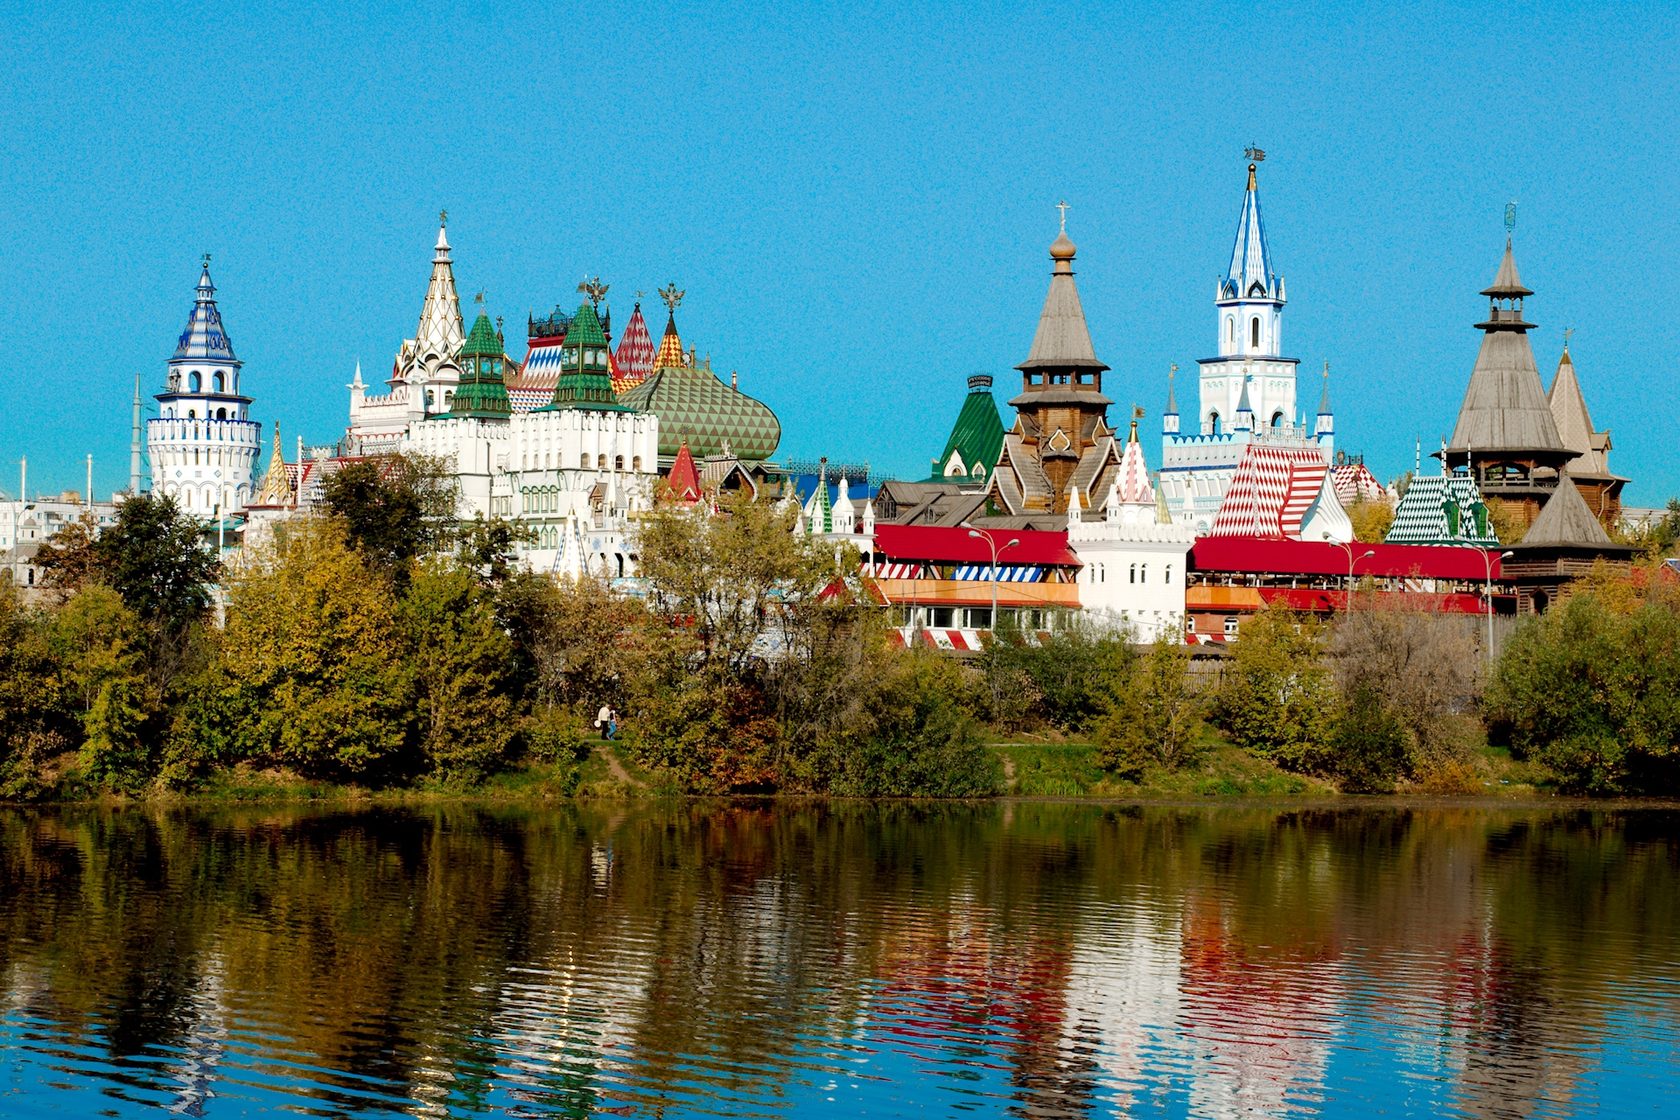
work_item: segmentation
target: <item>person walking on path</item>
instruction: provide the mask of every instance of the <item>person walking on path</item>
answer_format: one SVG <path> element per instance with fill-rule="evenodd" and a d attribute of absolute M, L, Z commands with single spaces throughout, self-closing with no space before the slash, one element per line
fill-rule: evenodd
<path fill-rule="evenodd" d="M 596 724 L 600 731 L 601 739 L 605 741 L 612 737 L 611 733 L 614 713 L 610 705 L 603 703 L 598 712 Z"/>
<path fill-rule="evenodd" d="M 609 709 L 608 720 L 608 731 L 606 737 L 610 740 L 616 741 L 619 721 L 619 716 L 616 709 Z"/>

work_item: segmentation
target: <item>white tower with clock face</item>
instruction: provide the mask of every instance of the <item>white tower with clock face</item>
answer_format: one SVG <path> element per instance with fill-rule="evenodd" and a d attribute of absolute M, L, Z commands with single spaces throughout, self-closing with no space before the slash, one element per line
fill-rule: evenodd
<path fill-rule="evenodd" d="M 207 519 L 239 511 L 253 499 L 262 426 L 247 416 L 252 399 L 241 392 L 241 363 L 234 355 L 216 303 L 206 255 L 189 321 L 169 362 L 165 391 L 156 395 L 160 414 L 146 424 L 153 493 L 173 498 L 186 512 Z"/>

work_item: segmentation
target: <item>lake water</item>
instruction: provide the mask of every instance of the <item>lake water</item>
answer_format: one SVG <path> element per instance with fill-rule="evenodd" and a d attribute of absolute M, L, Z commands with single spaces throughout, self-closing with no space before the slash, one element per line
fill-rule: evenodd
<path fill-rule="evenodd" d="M 927 807 L 588 806 L 541 810 L 0 811 L 0 1116 L 190 1115 L 437 1116 L 1388 1116 L 1545 1117 L 1680 1114 L 1680 813 L 1659 810 L 1434 808 L 1399 809 L 1113 808 L 1075 803 Z"/>

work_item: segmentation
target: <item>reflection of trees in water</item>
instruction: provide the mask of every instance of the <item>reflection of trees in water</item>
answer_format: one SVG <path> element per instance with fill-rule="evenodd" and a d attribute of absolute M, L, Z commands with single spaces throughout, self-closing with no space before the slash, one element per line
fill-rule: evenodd
<path fill-rule="evenodd" d="M 1120 809 L 1083 805 L 788 806 L 688 803 L 673 807 L 571 806 L 538 813 L 475 809 L 0 812 L 0 1007 L 26 1013 L 117 1058 L 172 1055 L 127 1071 L 190 1111 L 240 1062 L 266 1067 L 327 1106 L 354 1111 L 369 1092 L 409 1099 L 415 1111 L 655 1109 L 662 1100 L 750 1110 L 848 1076 L 855 1056 L 885 1046 L 949 1086 L 979 1063 L 996 1063 L 1018 1114 L 1048 1117 L 1117 1107 L 1186 1083 L 1198 1109 L 1287 1108 L 1325 1094 L 1328 1059 L 1350 1014 L 1381 1019 L 1403 1064 L 1457 1080 L 1457 1105 L 1473 1115 L 1527 1116 L 1538 1099 L 1568 1100 L 1583 1071 L 1581 1050 L 1603 1031 L 1605 1011 L 1652 960 L 1673 960 L 1677 925 L 1673 815 L 1420 808 L 1414 810 Z M 258 1051 L 227 1052 L 235 1028 L 264 1038 Z"/>

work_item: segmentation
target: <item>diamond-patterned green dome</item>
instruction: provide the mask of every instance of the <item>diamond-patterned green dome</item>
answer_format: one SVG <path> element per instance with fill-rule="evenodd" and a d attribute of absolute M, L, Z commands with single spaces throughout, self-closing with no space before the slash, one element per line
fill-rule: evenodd
<path fill-rule="evenodd" d="M 688 366 L 660 368 L 622 396 L 623 402 L 638 411 L 656 415 L 659 420 L 659 454 L 674 457 L 686 437 L 692 454 L 700 459 L 721 452 L 726 441 L 734 455 L 749 460 L 769 459 L 779 445 L 780 425 L 774 413 L 764 404 L 721 381 L 709 369 Z"/>

